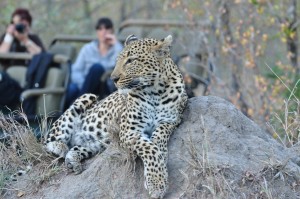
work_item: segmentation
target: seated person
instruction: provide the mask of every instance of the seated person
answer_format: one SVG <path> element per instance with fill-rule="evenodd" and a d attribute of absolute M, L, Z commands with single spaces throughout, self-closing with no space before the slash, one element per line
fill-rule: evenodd
<path fill-rule="evenodd" d="M 76 98 L 85 93 L 92 93 L 100 96 L 101 98 L 104 97 L 110 93 L 108 82 L 105 82 L 103 86 L 100 81 L 100 78 L 105 72 L 113 69 L 115 65 L 117 56 L 123 47 L 114 34 L 113 23 L 109 18 L 101 18 L 96 22 L 97 39 L 88 43 L 84 45 L 80 51 L 78 56 L 75 62 L 71 68 L 71 81 L 68 87 L 66 101 L 66 107 L 70 106 L 71 104 Z"/>
<path fill-rule="evenodd" d="M 21 53 L 27 52 L 33 55 L 37 54 L 45 50 L 43 45 L 40 39 L 37 35 L 31 33 L 30 29 L 32 22 L 32 17 L 27 9 L 19 8 L 12 13 L 11 19 L 11 23 L 6 29 L 6 33 L 0 37 L 0 53 L 15 52 L 23 52 Z M 27 65 L 28 63 L 23 60 L 1 60 L 1 64 L 6 68 L 11 65 Z"/>

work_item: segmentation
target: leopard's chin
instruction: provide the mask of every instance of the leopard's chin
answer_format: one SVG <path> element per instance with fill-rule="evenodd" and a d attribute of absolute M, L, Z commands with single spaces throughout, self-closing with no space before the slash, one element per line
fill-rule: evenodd
<path fill-rule="evenodd" d="M 124 88 L 118 88 L 118 93 L 122 95 L 127 95 L 131 90 L 132 89 Z"/>

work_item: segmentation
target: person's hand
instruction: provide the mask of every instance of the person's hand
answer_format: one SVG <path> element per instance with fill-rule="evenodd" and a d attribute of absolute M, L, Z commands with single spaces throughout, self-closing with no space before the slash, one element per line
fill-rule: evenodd
<path fill-rule="evenodd" d="M 13 34 L 15 30 L 15 25 L 14 24 L 10 24 L 10 26 L 9 24 L 6 30 L 6 33 L 13 35 Z"/>
<path fill-rule="evenodd" d="M 115 43 L 116 45 L 117 40 L 116 36 L 113 34 L 108 34 L 105 36 L 105 40 L 106 44 L 113 46 Z"/>
<path fill-rule="evenodd" d="M 28 32 L 27 28 L 26 28 L 23 33 L 17 32 L 19 31 L 14 30 L 14 34 L 15 38 L 17 38 L 20 42 L 25 44 L 29 39 L 28 34 Z"/>

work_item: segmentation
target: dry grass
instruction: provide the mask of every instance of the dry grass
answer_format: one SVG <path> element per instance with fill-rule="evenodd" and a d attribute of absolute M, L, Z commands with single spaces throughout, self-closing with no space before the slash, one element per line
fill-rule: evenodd
<path fill-rule="evenodd" d="M 289 97 L 283 102 L 282 111 L 273 113 L 270 120 L 266 123 L 269 129 L 273 134 L 273 137 L 279 140 L 281 144 L 287 147 L 290 147 L 298 143 L 299 143 L 300 138 L 300 134 L 299 130 L 300 126 L 300 102 L 295 93 L 300 82 L 300 79 L 296 82 L 293 88 L 294 89 L 290 89 L 278 75 L 267 65 L 269 68 L 273 73 L 280 81 L 286 88 L 290 93 Z"/>
<path fill-rule="evenodd" d="M 184 171 L 180 171 L 186 180 L 186 184 L 180 198 L 218 199 L 223 198 L 260 198 L 264 199 L 283 198 L 282 192 L 286 191 L 287 187 L 293 187 L 293 191 L 298 184 L 294 178 L 294 174 L 290 173 L 285 169 L 289 160 L 288 158 L 285 162 L 281 162 L 274 158 L 264 162 L 261 162 L 261 169 L 249 171 L 237 169 L 237 165 L 233 165 L 216 163 L 213 158 L 213 151 L 210 146 L 209 137 L 210 133 L 206 129 L 202 116 L 200 119 L 204 138 L 201 145 L 192 139 L 191 137 L 186 145 L 189 155 L 185 157 L 180 158 L 188 164 L 188 169 Z M 280 190 L 277 188 L 279 187 L 283 188 Z M 292 190 L 290 195 L 294 194 Z"/>
<path fill-rule="evenodd" d="M 273 137 L 279 140 L 281 144 L 287 147 L 290 147 L 298 143 L 299 143 L 299 139 L 300 133 L 299 135 L 300 119 L 300 101 L 297 99 L 288 99 L 284 101 L 283 109 L 285 110 L 279 113 L 274 112 L 272 115 L 272 118 L 267 124 L 270 130 L 273 134 Z"/>
<path fill-rule="evenodd" d="M 185 177 L 188 182 L 188 185 L 185 190 L 181 195 L 181 198 L 214 198 L 212 199 L 219 198 L 236 198 L 235 194 L 232 190 L 233 188 L 231 184 L 226 177 L 227 174 L 230 173 L 230 165 L 215 165 L 211 163 L 206 153 L 199 153 L 199 151 L 195 150 L 195 145 L 192 140 L 189 143 L 189 148 L 190 158 L 184 160 L 189 163 L 190 168 L 186 173 L 182 171 L 181 172 Z"/>
<path fill-rule="evenodd" d="M 189 169 L 185 172 L 181 171 L 188 183 L 180 197 L 181 198 L 217 199 L 224 198 L 259 198 L 266 199 L 281 198 L 277 192 L 275 194 L 276 187 L 285 184 L 287 187 L 288 181 L 287 179 L 292 177 L 284 171 L 285 164 L 281 163 L 274 164 L 268 163 L 260 170 L 256 172 L 247 171 L 244 173 L 236 173 L 231 165 L 215 165 L 204 150 L 201 152 L 195 148 L 196 146 L 191 139 L 189 145 L 189 152 L 190 157 L 187 157 L 183 160 L 189 163 Z M 291 186 L 293 186 L 292 182 Z"/>
<path fill-rule="evenodd" d="M 41 139 L 37 139 L 34 134 L 34 130 L 30 126 L 25 114 L 21 112 L 13 112 L 8 116 L 0 113 L 0 129 L 9 136 L 9 140 L 6 142 L 0 142 L 0 156 L 4 158 L 1 159 L 0 192 L 4 198 L 8 191 L 15 191 L 17 194 L 22 193 L 30 194 L 40 189 L 43 182 L 50 182 L 51 177 L 63 170 L 66 170 L 59 159 L 55 159 L 44 150 L 43 145 L 44 136 L 48 129 L 47 118 L 43 118 L 39 123 L 39 129 L 41 132 Z M 124 175 L 135 178 L 135 156 L 129 151 L 120 146 L 118 121 L 112 121 L 109 128 L 112 133 L 110 134 L 111 143 L 106 147 L 109 147 L 109 151 L 103 153 L 105 161 L 106 159 L 112 167 L 123 170 Z M 11 176 L 20 170 L 28 172 L 24 176 L 19 176 L 20 182 L 12 182 Z M 110 190 L 107 190 L 110 196 L 114 199 L 118 194 L 122 194 L 114 191 L 113 185 Z M 23 122 L 21 123 L 13 119 L 17 116 L 21 117 Z M 114 180 L 113 171 L 111 174 L 111 179 Z M 128 186 L 134 186 L 134 184 L 129 182 Z M 28 169 L 29 165 L 32 170 Z"/>
<path fill-rule="evenodd" d="M 53 158 L 44 149 L 42 144 L 43 138 L 39 140 L 35 137 L 33 129 L 30 126 L 25 114 L 21 112 L 13 112 L 7 116 L 0 112 L 0 129 L 10 138 L 4 142 L 0 142 L 0 149 L 1 163 L 0 192 L 5 195 L 5 190 L 27 191 L 27 192 L 36 190 L 42 183 L 60 170 L 58 165 L 58 161 L 53 161 Z M 30 183 L 25 183 L 32 186 L 31 188 L 24 185 L 18 185 L 15 183 L 11 183 L 11 175 L 21 170 L 27 172 L 25 179 Z M 21 123 L 13 119 L 17 116 L 23 119 Z M 42 133 L 47 130 L 44 126 L 40 125 L 40 129 Z M 24 178 L 22 175 L 18 178 Z M 33 168 L 31 172 L 29 168 Z M 41 123 L 45 123 L 43 120 Z"/>
<path fill-rule="evenodd" d="M 202 151 L 196 146 L 198 145 L 194 143 L 192 138 L 189 138 L 189 141 L 187 145 L 187 149 L 189 153 L 189 157 L 182 158 L 189 166 L 189 170 L 186 172 L 181 171 L 187 181 L 188 182 L 184 192 L 181 194 L 181 198 L 210 198 L 214 199 L 219 198 L 236 198 L 233 188 L 231 184 L 226 177 L 230 172 L 230 165 L 215 165 L 209 156 L 210 146 L 208 139 L 209 134 L 205 127 L 204 121 L 201 115 L 201 126 L 204 133 L 204 138 L 202 146 Z"/>

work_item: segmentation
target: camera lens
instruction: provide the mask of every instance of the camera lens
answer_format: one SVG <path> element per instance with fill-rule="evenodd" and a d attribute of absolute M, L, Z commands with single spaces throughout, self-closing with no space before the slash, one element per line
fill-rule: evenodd
<path fill-rule="evenodd" d="M 25 25 L 23 24 L 16 24 L 15 27 L 16 31 L 20 33 L 24 33 L 25 29 Z"/>

